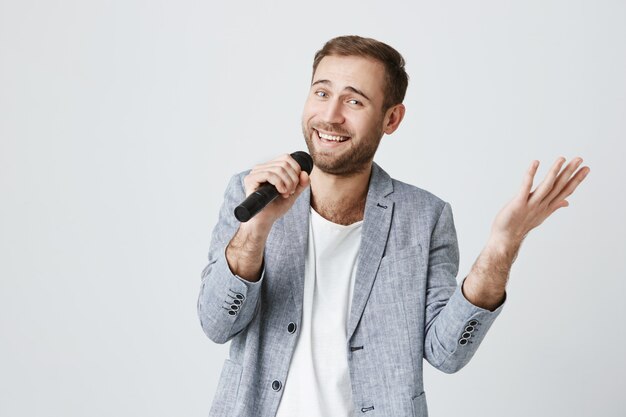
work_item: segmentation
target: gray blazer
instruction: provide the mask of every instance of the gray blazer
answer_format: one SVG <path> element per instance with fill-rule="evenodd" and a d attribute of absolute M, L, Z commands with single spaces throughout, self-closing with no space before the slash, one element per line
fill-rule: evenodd
<path fill-rule="evenodd" d="M 423 383 L 423 357 L 435 368 L 447 373 L 456 372 L 468 363 L 503 306 L 492 312 L 475 306 L 465 299 L 456 280 L 459 258 L 455 227 L 450 206 L 429 192 L 393 179 L 374 163 L 368 191 L 346 347 L 356 416 L 424 417 L 428 415 Z M 198 312 L 202 328 L 208 337 L 217 344 L 231 341 L 230 356 L 224 364 L 210 414 L 216 417 L 275 417 L 298 336 L 302 310 L 310 196 L 309 189 L 303 192 L 289 212 L 274 224 L 266 245 L 263 274 L 258 282 L 252 283 L 233 275 L 225 259 L 225 248 L 239 226 L 232 211 L 245 197 L 242 173 L 233 177 L 227 189 L 218 224 L 213 231 L 208 264 L 203 271 L 198 304 Z"/>

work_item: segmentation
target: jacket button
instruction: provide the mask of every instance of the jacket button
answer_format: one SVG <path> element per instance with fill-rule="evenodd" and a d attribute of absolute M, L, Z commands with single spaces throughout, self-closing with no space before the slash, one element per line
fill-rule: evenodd
<path fill-rule="evenodd" d="M 471 320 L 468 324 L 471 326 L 476 326 L 478 324 L 477 320 Z"/>
<path fill-rule="evenodd" d="M 278 380 L 274 380 L 272 383 L 272 389 L 275 391 L 279 391 L 282 387 L 282 383 Z"/>
<path fill-rule="evenodd" d="M 288 332 L 292 334 L 295 333 L 296 329 L 297 329 L 297 325 L 295 323 L 291 322 L 290 321 L 287 328 Z"/>

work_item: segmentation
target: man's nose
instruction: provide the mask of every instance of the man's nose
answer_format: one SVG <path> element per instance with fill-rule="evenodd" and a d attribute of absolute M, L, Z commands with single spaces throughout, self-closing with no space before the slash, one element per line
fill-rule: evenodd
<path fill-rule="evenodd" d="M 330 100 L 326 102 L 326 107 L 323 115 L 324 121 L 330 124 L 340 124 L 344 122 L 344 117 L 342 111 L 342 104 L 340 100 Z"/>

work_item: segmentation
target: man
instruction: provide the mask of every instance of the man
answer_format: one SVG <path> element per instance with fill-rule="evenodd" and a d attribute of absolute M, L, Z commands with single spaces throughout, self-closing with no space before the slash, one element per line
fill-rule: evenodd
<path fill-rule="evenodd" d="M 531 192 L 538 161 L 531 163 L 518 195 L 497 214 L 488 242 L 465 279 L 457 286 L 458 248 L 450 206 L 430 193 L 390 178 L 372 159 L 383 135 L 396 131 L 406 111 L 402 103 L 408 82 L 402 56 L 390 46 L 371 39 L 349 36 L 332 39 L 315 55 L 311 88 L 305 104 L 302 121 L 303 134 L 315 165 L 309 177 L 288 154 L 232 178 L 212 238 L 208 265 L 203 272 L 198 308 L 201 324 L 208 337 L 219 344 L 231 340 L 230 356 L 224 365 L 210 415 L 215 416 L 402 416 L 428 416 L 422 378 L 422 358 L 444 372 L 455 372 L 468 363 L 503 306 L 509 271 L 525 235 L 558 209 L 568 205 L 566 200 L 589 172 L 578 157 L 566 165 L 563 158 L 558 159 L 540 185 Z M 248 222 L 238 224 L 233 215 L 234 207 L 266 181 L 274 185 L 282 195 Z"/>

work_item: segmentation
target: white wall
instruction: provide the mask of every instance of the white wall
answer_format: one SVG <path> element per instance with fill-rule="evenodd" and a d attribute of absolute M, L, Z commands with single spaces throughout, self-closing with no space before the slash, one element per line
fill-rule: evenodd
<path fill-rule="evenodd" d="M 314 52 L 332 36 L 355 33 L 389 42 L 405 55 L 411 80 L 406 101 L 407 116 L 399 131 L 384 140 L 376 160 L 393 176 L 434 192 L 453 205 L 462 256 L 460 279 L 468 271 L 486 239 L 492 217 L 516 191 L 531 159 L 542 160 L 541 178 L 556 156 L 583 156 L 593 170 L 570 203 L 527 239 L 513 271 L 507 305 L 471 363 L 458 374 L 444 375 L 427 366 L 425 380 L 431 416 L 623 416 L 626 412 L 625 303 L 624 145 L 626 129 L 626 3 L 619 1 L 541 1 L 337 2 L 250 1 L 246 2 L 62 1 L 0 1 L 0 416 L 206 416 L 227 347 L 214 345 L 203 335 L 195 311 L 200 277 L 224 188 L 230 175 L 276 155 L 305 148 L 299 125 Z"/>

